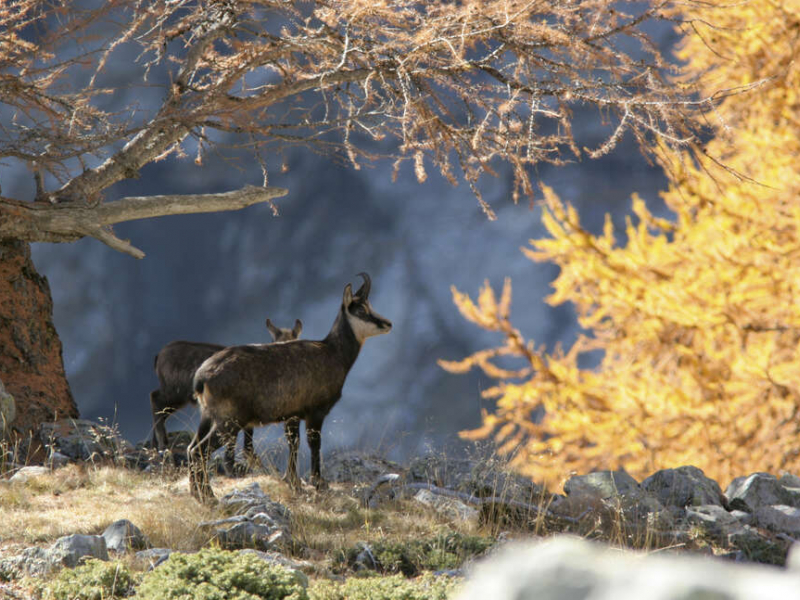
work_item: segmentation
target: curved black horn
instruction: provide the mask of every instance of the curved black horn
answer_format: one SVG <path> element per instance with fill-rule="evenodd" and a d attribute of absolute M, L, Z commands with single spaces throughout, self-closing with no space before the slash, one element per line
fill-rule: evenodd
<path fill-rule="evenodd" d="M 359 296 L 365 299 L 369 298 L 369 294 L 371 289 L 371 280 L 369 275 L 365 272 L 361 272 L 357 274 L 364 279 L 364 283 L 362 285 L 358 290 L 355 295 Z"/>

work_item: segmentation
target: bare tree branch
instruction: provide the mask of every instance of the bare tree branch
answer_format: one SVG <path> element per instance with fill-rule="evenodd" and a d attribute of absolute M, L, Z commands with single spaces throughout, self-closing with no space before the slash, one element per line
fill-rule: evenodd
<path fill-rule="evenodd" d="M 117 223 L 169 215 L 237 210 L 259 203 L 269 203 L 276 215 L 277 210 L 272 200 L 287 194 L 286 188 L 246 186 L 241 189 L 223 193 L 192 195 L 164 195 L 144 197 L 128 197 L 94 207 L 70 203 L 55 206 L 45 203 L 24 203 L 0 197 L 0 238 L 13 238 L 31 242 L 63 242 L 74 241 L 85 236 L 94 237 L 115 249 L 138 258 L 144 257 L 144 253 L 113 233 L 110 226 Z"/>

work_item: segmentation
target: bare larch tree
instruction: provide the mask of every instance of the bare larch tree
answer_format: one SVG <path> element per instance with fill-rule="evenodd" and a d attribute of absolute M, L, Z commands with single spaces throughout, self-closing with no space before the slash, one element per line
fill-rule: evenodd
<path fill-rule="evenodd" d="M 274 0 L 9 0 L 0 7 L 0 169 L 28 168 L 36 186 L 30 198 L 0 197 L 0 378 L 17 401 L 19 432 L 52 417 L 78 414 L 64 375 L 60 341 L 52 323 L 52 304 L 46 280 L 37 274 L 30 259 L 29 242 L 66 242 L 89 236 L 140 259 L 145 253 L 113 232 L 116 223 L 171 214 L 234 210 L 285 195 L 285 189 L 267 187 L 267 157 L 290 145 L 306 146 L 355 166 L 379 159 L 394 160 L 395 173 L 407 160 L 421 183 L 432 166 L 453 184 L 464 179 L 490 219 L 493 209 L 481 198 L 478 179 L 504 162 L 511 166 L 514 199 L 534 195 L 531 166 L 598 156 L 610 151 L 629 132 L 647 149 L 673 149 L 697 144 L 696 116 L 711 106 L 711 99 L 694 97 L 690 85 L 677 85 L 665 76 L 671 66 L 645 32 L 657 21 L 679 22 L 671 2 L 602 0 L 391 0 L 328 0 L 313 2 Z M 216 194 L 119 198 L 111 188 L 119 181 L 136 177 L 150 163 L 174 155 L 202 162 L 221 139 L 249 150 L 264 172 L 263 184 Z M 609 136 L 598 147 L 585 148 L 572 132 L 572 109 L 594 107 Z M 109 99 L 120 86 L 159 92 L 158 102 L 120 107 Z M 123 71 L 107 68 L 120 56 L 138 56 Z"/>

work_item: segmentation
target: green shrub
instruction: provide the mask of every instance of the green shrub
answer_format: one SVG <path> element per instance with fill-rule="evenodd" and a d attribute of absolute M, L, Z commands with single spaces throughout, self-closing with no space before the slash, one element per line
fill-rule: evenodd
<path fill-rule="evenodd" d="M 96 559 L 89 559 L 83 564 L 73 569 L 62 569 L 55 578 L 48 582 L 43 583 L 39 589 L 42 597 L 48 600 L 109 600 L 113 598 L 124 598 L 133 592 L 134 579 L 127 567 L 121 563 L 103 561 Z"/>
<path fill-rule="evenodd" d="M 459 581 L 445 577 L 434 577 L 429 573 L 415 580 L 409 580 L 400 575 L 366 578 L 349 578 L 343 583 L 328 581 L 318 581 L 313 583 L 309 590 L 309 600 L 444 600 L 453 594 L 459 585 Z"/>
<path fill-rule="evenodd" d="M 395 541 L 376 541 L 369 545 L 371 552 L 378 564 L 378 571 L 389 573 L 401 573 L 406 576 L 414 576 L 423 571 L 435 571 L 459 568 L 467 559 L 482 555 L 496 542 L 493 538 L 465 535 L 455 532 L 449 532 L 432 538 L 399 542 Z M 359 554 L 364 550 L 360 545 L 346 550 L 341 557 L 349 567 L 353 567 Z"/>
<path fill-rule="evenodd" d="M 136 600 L 309 600 L 306 590 L 307 580 L 304 574 L 278 566 L 271 565 L 253 554 L 233 552 L 214 549 L 205 549 L 193 554 L 173 553 L 165 563 L 145 575 L 137 591 Z"/>

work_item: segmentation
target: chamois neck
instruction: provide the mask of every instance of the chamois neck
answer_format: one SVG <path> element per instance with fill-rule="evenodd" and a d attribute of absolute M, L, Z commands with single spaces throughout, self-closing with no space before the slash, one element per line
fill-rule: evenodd
<path fill-rule="evenodd" d="M 344 356 L 348 369 L 355 361 L 359 353 L 363 342 L 359 342 L 346 316 L 344 307 L 341 307 L 334 322 L 330 331 L 324 340 L 325 343 L 335 348 Z"/>

